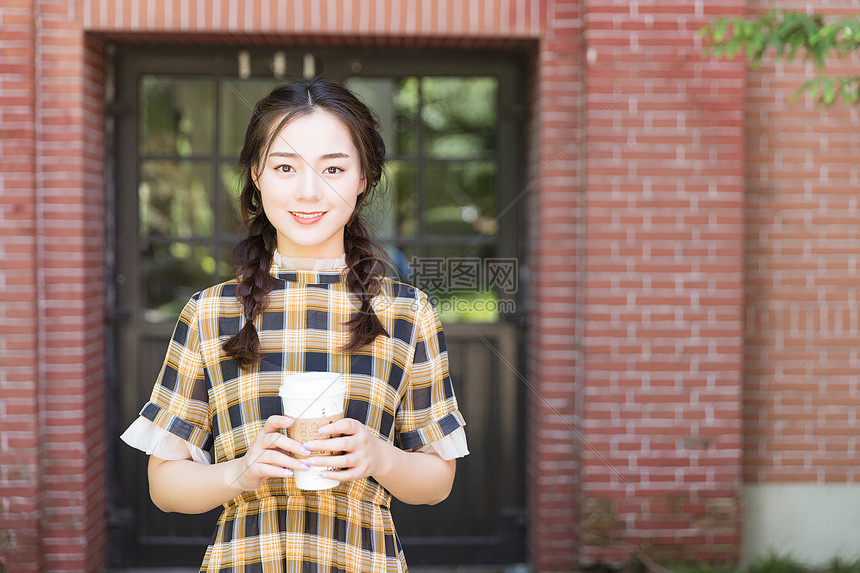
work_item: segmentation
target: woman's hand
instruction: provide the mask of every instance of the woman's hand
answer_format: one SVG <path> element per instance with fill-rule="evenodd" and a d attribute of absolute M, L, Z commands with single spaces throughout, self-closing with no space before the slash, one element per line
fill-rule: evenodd
<path fill-rule="evenodd" d="M 303 448 L 301 444 L 282 433 L 281 429 L 289 428 L 295 421 L 291 418 L 283 416 L 273 415 L 266 420 L 263 428 L 257 435 L 247 452 L 241 457 L 237 459 L 236 470 L 233 481 L 242 488 L 242 492 L 256 490 L 266 479 L 274 477 L 282 478 L 292 476 L 294 470 L 305 470 L 310 469 L 304 461 L 290 456 L 287 452 L 307 456 L 310 452 Z"/>
<path fill-rule="evenodd" d="M 342 436 L 304 442 L 304 447 L 311 451 L 324 451 L 343 452 L 338 455 L 314 456 L 305 460 L 312 466 L 344 468 L 337 471 L 323 471 L 320 476 L 344 482 L 385 473 L 390 465 L 392 446 L 372 433 L 363 423 L 351 418 L 343 418 L 320 428 L 320 435 L 331 435 L 342 434 Z"/>

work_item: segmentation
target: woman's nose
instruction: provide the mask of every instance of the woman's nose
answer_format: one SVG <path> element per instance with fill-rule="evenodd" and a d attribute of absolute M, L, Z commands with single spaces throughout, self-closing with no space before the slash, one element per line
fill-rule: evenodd
<path fill-rule="evenodd" d="M 298 186 L 297 193 L 298 198 L 308 200 L 319 200 L 322 196 L 320 185 L 326 184 L 319 175 L 313 171 L 306 171 Z"/>

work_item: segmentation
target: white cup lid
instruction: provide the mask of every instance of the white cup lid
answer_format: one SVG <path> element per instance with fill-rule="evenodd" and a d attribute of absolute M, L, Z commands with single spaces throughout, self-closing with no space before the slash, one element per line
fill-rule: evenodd
<path fill-rule="evenodd" d="M 310 398 L 346 394 L 347 386 L 342 373 L 332 372 L 303 372 L 301 373 L 290 373 L 284 374 L 279 391 L 280 397 L 297 398 Z"/>

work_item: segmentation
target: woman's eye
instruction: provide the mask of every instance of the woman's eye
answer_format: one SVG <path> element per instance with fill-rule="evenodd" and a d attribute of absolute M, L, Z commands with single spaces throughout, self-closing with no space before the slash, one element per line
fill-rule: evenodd
<path fill-rule="evenodd" d="M 342 170 L 341 168 L 333 166 L 326 168 L 325 173 L 330 174 L 335 174 Z"/>
<path fill-rule="evenodd" d="M 289 165 L 279 165 L 275 167 L 275 170 L 280 171 L 284 173 L 289 172 L 293 168 Z"/>

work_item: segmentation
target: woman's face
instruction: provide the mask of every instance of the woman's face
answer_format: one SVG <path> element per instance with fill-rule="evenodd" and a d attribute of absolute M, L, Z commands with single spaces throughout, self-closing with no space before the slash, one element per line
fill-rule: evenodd
<path fill-rule="evenodd" d="M 347 127 L 330 112 L 316 110 L 310 114 L 291 120 L 275 138 L 266 158 L 262 158 L 255 181 L 261 192 L 263 208 L 269 220 L 277 231 L 278 251 L 285 256 L 325 258 L 334 258 L 344 253 L 343 233 L 364 184 L 359 157 Z"/>

